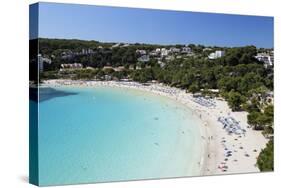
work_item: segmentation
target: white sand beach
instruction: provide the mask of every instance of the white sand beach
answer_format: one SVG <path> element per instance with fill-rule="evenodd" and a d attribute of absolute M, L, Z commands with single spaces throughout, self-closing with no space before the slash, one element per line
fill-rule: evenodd
<path fill-rule="evenodd" d="M 258 155 L 265 146 L 267 142 L 267 140 L 260 131 L 255 131 L 251 129 L 247 123 L 247 112 L 232 112 L 225 100 L 215 98 L 211 100 L 213 105 L 203 105 L 195 102 L 192 94 L 187 93 L 183 90 L 166 86 L 162 84 L 154 83 L 148 85 L 144 85 L 134 82 L 102 81 L 83 81 L 61 80 L 50 80 L 44 81 L 44 85 L 50 85 L 55 87 L 66 86 L 81 86 L 85 87 L 104 86 L 128 88 L 137 89 L 154 93 L 160 95 L 169 97 L 185 105 L 193 111 L 195 115 L 199 117 L 202 121 L 201 133 L 201 137 L 205 147 L 204 154 L 200 163 L 202 170 L 202 175 L 232 174 L 235 173 L 244 173 L 259 172 L 259 169 L 255 166 Z M 224 127 L 222 123 L 218 121 L 218 117 L 232 117 L 239 122 L 239 127 L 246 132 L 242 134 L 229 134 Z"/>

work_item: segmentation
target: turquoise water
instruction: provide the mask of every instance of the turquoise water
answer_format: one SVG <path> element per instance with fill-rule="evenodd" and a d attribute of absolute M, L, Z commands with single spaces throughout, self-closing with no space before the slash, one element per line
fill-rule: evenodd
<path fill-rule="evenodd" d="M 198 163 L 202 154 L 199 126 L 200 122 L 188 108 L 166 97 L 159 96 L 146 92 L 131 89 L 109 88 L 101 87 L 89 88 L 62 87 L 58 88 L 40 88 L 39 116 L 39 185 L 47 185 L 70 184 L 113 181 L 190 176 L 199 175 L 200 171 Z"/>

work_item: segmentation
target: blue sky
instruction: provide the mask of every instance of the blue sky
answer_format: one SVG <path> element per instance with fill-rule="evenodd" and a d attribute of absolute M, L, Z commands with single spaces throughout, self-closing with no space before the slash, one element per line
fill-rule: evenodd
<path fill-rule="evenodd" d="M 67 4 L 47 3 L 40 3 L 39 8 L 39 37 L 50 38 L 82 39 L 87 40 L 96 40 L 104 42 L 117 42 L 165 44 L 190 44 L 190 43 L 207 45 L 228 46 L 237 46 L 254 45 L 258 47 L 273 47 L 273 17 L 251 16 L 245 16 L 221 14 L 201 13 L 177 11 L 126 8 L 108 7 L 88 5 Z"/>

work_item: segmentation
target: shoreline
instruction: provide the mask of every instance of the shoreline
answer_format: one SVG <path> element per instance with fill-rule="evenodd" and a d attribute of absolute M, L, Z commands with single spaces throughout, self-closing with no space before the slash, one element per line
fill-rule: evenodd
<path fill-rule="evenodd" d="M 247 112 L 232 112 L 225 100 L 213 99 L 215 106 L 204 106 L 195 102 L 192 94 L 184 92 L 184 90 L 167 86 L 157 83 L 153 83 L 149 85 L 145 85 L 135 82 L 109 81 L 91 81 L 69 80 L 46 80 L 43 84 L 57 87 L 64 86 L 76 86 L 87 87 L 104 86 L 124 88 L 135 89 L 153 93 L 157 95 L 165 96 L 182 104 L 191 110 L 193 115 L 197 116 L 202 122 L 202 126 L 199 127 L 203 146 L 202 156 L 199 163 L 201 170 L 199 175 L 212 175 L 225 174 L 242 173 L 259 172 L 259 169 L 255 166 L 256 158 L 262 149 L 266 146 L 267 140 L 259 131 L 252 130 L 247 123 Z M 239 123 L 239 125 L 246 130 L 245 136 L 232 134 L 230 135 L 223 129 L 223 125 L 218 120 L 219 117 L 230 117 L 228 116 L 234 117 Z M 232 155 L 226 157 L 226 150 L 232 152 Z M 227 166 L 224 168 L 217 168 L 220 166 Z"/>

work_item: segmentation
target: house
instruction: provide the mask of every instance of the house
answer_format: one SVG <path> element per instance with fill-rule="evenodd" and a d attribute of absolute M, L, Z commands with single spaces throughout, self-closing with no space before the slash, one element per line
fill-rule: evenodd
<path fill-rule="evenodd" d="M 170 50 L 171 53 L 179 53 L 180 51 L 180 49 L 175 47 L 171 47 Z"/>
<path fill-rule="evenodd" d="M 161 49 L 160 48 L 156 48 L 155 51 L 156 53 L 160 54 L 161 53 Z"/>
<path fill-rule="evenodd" d="M 81 55 L 82 54 L 83 55 L 87 54 L 87 49 L 82 49 Z"/>
<path fill-rule="evenodd" d="M 120 72 L 125 70 L 125 67 L 123 66 L 119 66 L 115 68 L 112 68 L 115 70 L 113 71 Z"/>
<path fill-rule="evenodd" d="M 43 72 L 44 70 L 44 63 L 52 64 L 50 63 L 52 63 L 51 59 L 44 57 L 40 54 L 38 54 L 37 59 L 38 57 L 38 62 L 39 72 Z"/>
<path fill-rule="evenodd" d="M 207 57 L 210 59 L 215 59 L 223 57 L 225 54 L 225 52 L 220 50 L 218 50 L 212 53 Z"/>
<path fill-rule="evenodd" d="M 129 47 L 131 45 L 127 43 L 122 46 L 120 47 Z"/>
<path fill-rule="evenodd" d="M 120 46 L 120 43 L 117 43 L 113 45 L 112 44 L 111 48 L 115 48 Z"/>
<path fill-rule="evenodd" d="M 61 58 L 64 59 L 72 59 L 74 57 L 74 53 L 70 50 L 68 51 L 62 52 L 61 54 Z"/>
<path fill-rule="evenodd" d="M 212 51 L 212 49 L 210 48 L 205 48 L 204 47 L 203 52 L 208 51 Z"/>
<path fill-rule="evenodd" d="M 129 65 L 129 70 L 134 70 L 135 69 L 134 65 Z"/>
<path fill-rule="evenodd" d="M 258 61 L 263 62 L 265 67 L 267 68 L 269 66 L 273 66 L 273 58 L 274 60 L 273 54 L 263 53 L 258 53 L 255 57 Z"/>
<path fill-rule="evenodd" d="M 62 67 L 61 71 L 67 69 L 79 69 L 83 68 L 83 65 L 79 63 L 75 63 L 71 64 L 61 64 L 61 69 Z"/>
<path fill-rule="evenodd" d="M 149 55 L 143 55 L 137 59 L 139 60 L 137 61 L 142 62 L 148 62 L 150 59 Z"/>
<path fill-rule="evenodd" d="M 110 69 L 114 70 L 115 69 L 111 66 L 105 66 L 101 69 L 104 70 L 110 70 Z"/>
<path fill-rule="evenodd" d="M 186 46 L 182 48 L 181 53 L 186 54 L 192 53 L 192 51 L 190 47 Z"/>
<path fill-rule="evenodd" d="M 146 51 L 145 50 L 141 50 L 137 49 L 136 52 L 137 54 L 142 55 L 146 55 Z"/>
<path fill-rule="evenodd" d="M 38 62 L 39 72 L 43 72 L 44 68 L 42 55 L 40 54 L 38 54 Z"/>
<path fill-rule="evenodd" d="M 142 69 L 141 66 L 137 65 L 136 68 L 136 70 L 141 70 Z"/>
<path fill-rule="evenodd" d="M 95 52 L 91 49 L 82 49 L 81 53 L 79 54 L 83 55 L 87 55 L 92 54 Z"/>
<path fill-rule="evenodd" d="M 88 66 L 87 65 L 86 69 L 91 70 L 95 70 L 95 68 Z"/>
<path fill-rule="evenodd" d="M 156 57 L 156 56 L 160 55 L 161 51 L 158 51 L 154 50 L 150 52 L 149 55 L 152 56 Z"/>
<path fill-rule="evenodd" d="M 168 56 L 170 51 L 168 49 L 164 48 L 162 48 L 161 51 L 161 55 L 162 57 L 167 56 Z"/>

